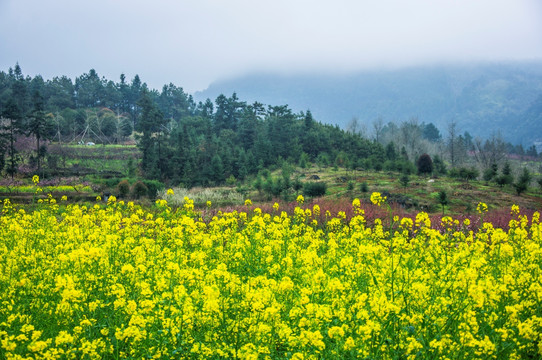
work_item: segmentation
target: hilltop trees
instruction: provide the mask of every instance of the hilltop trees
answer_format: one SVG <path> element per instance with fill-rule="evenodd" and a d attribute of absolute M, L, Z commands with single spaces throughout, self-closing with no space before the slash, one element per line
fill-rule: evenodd
<path fill-rule="evenodd" d="M 198 103 L 180 87 L 170 84 L 164 85 L 160 91 L 151 90 L 136 74 L 130 82 L 123 73 L 117 82 L 105 79 L 94 69 L 72 80 L 64 76 L 45 81 L 41 76 L 25 77 L 18 64 L 7 72 L 0 72 L 0 171 L 9 176 L 14 176 L 24 163 L 41 172 L 45 159 L 48 140 L 70 143 L 85 143 L 90 140 L 105 144 L 136 140 L 142 155 L 139 176 L 189 186 L 234 183 L 267 168 L 276 169 L 285 162 L 302 165 L 305 169 L 312 162 L 322 167 L 333 163 L 355 173 L 357 169 L 396 171 L 406 174 L 415 173 L 417 164 L 420 174 L 446 174 L 446 165 L 452 164 L 451 173 L 468 179 L 457 166 L 464 166 L 469 157 L 477 160 L 481 168 L 502 162 L 506 145 L 496 136 L 484 141 L 477 139 L 473 142 L 468 133 L 460 134 L 454 122 L 449 129 L 449 138 L 444 140 L 435 124 L 420 122 L 415 118 L 399 123 L 385 123 L 380 116 L 373 124 L 374 136 L 370 141 L 358 131 L 365 126 L 357 118 L 353 119 L 349 131 L 316 121 L 310 111 L 296 113 L 286 105 L 267 105 L 257 102 L 250 104 L 240 99 L 235 92 L 230 96 L 224 95 Z M 483 173 L 491 181 L 511 183 L 509 177 L 501 178 L 491 169 Z M 25 148 L 33 148 L 31 157 L 17 147 L 17 139 L 27 135 Z M 513 147 L 518 154 L 537 156 L 536 148 Z"/>

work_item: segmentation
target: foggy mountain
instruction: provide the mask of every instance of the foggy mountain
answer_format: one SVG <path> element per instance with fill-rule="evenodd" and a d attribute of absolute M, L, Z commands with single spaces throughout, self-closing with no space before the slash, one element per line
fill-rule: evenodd
<path fill-rule="evenodd" d="M 375 119 L 380 117 L 386 122 L 401 122 L 415 117 L 421 122 L 436 124 L 445 138 L 449 122 L 456 121 L 459 132 L 468 131 L 472 136 L 487 137 L 497 131 L 508 141 L 528 146 L 542 141 L 542 62 L 497 64 L 491 63 L 416 67 L 393 70 L 365 71 L 344 75 L 317 74 L 285 75 L 266 73 L 255 73 L 213 83 L 206 90 L 193 94 L 196 101 L 203 101 L 207 98 L 214 100 L 220 93 L 228 96 L 236 92 L 240 100 L 250 103 L 258 101 L 267 105 L 287 105 L 296 112 L 310 110 L 315 119 L 323 123 L 336 124 L 343 128 L 355 117 L 370 130 Z"/>

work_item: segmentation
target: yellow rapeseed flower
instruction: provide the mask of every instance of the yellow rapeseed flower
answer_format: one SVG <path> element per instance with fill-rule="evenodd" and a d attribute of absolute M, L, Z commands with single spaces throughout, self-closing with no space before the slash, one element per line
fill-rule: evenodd
<path fill-rule="evenodd" d="M 387 197 L 383 197 L 380 192 L 373 192 L 371 195 L 370 200 L 372 203 L 378 206 L 379 206 L 386 201 Z"/>
<path fill-rule="evenodd" d="M 360 200 L 357 198 L 355 198 L 352 202 L 352 207 L 355 209 L 360 207 L 361 205 Z"/>
<path fill-rule="evenodd" d="M 483 203 L 484 202 L 479 202 L 476 209 L 479 214 L 482 214 L 487 212 L 488 211 L 488 207 L 487 204 Z"/>

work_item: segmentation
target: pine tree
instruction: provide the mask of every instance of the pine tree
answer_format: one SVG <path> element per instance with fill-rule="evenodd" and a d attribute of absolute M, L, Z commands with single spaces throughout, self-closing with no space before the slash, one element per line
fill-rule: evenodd
<path fill-rule="evenodd" d="M 41 158 L 45 157 L 46 149 L 40 142 L 47 139 L 51 129 L 51 125 L 45 114 L 44 107 L 44 101 L 42 95 L 37 91 L 35 91 L 32 98 L 33 102 L 33 109 L 27 126 L 28 134 L 34 136 L 36 140 L 36 151 L 37 171 L 40 175 L 41 167 Z"/>
<path fill-rule="evenodd" d="M 163 126 L 165 125 L 165 121 L 161 112 L 157 107 L 147 91 L 143 91 L 142 98 L 137 102 L 141 109 L 141 117 L 137 124 L 137 129 L 140 133 L 138 145 L 142 152 L 142 167 L 143 171 L 148 178 L 157 179 L 161 179 L 163 172 L 163 167 L 164 155 L 162 148 Z"/>
<path fill-rule="evenodd" d="M 443 190 L 438 193 L 438 199 L 440 204 L 441 204 L 442 208 L 442 212 L 444 215 L 444 210 L 446 205 L 447 205 L 449 201 L 448 200 L 447 193 Z"/>
<path fill-rule="evenodd" d="M 9 158 L 7 172 L 11 176 L 12 180 L 17 170 L 18 155 L 15 146 L 16 135 L 22 131 L 22 118 L 19 107 L 13 98 L 9 98 L 2 113 L 2 118 L 6 121 L 2 125 L 1 131 L 2 135 L 2 143 L 9 142 L 8 153 Z"/>
<path fill-rule="evenodd" d="M 527 168 L 523 168 L 523 171 L 515 184 L 514 182 L 514 187 L 518 196 L 527 190 L 529 185 L 532 178 L 531 174 Z"/>

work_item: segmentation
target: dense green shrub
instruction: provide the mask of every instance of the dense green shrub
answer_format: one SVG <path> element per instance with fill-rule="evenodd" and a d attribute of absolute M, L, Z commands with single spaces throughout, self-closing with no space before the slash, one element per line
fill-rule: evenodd
<path fill-rule="evenodd" d="M 147 195 L 149 190 L 147 186 L 141 181 L 137 181 L 134 185 L 132 190 L 134 198 L 139 198 Z"/>
<path fill-rule="evenodd" d="M 444 162 L 439 155 L 435 155 L 433 158 L 434 173 L 437 175 L 445 175 L 447 174 L 447 170 L 446 166 Z"/>
<path fill-rule="evenodd" d="M 165 185 L 161 182 L 156 180 L 143 180 L 144 185 L 147 187 L 147 193 L 146 195 L 151 199 L 155 199 L 159 190 L 165 189 Z"/>
<path fill-rule="evenodd" d="M 516 191 L 517 195 L 520 195 L 527 190 L 530 183 L 532 179 L 532 176 L 527 168 L 523 168 L 523 171 L 516 183 L 513 184 Z"/>
<path fill-rule="evenodd" d="M 450 170 L 448 175 L 453 178 L 456 178 L 466 180 L 466 181 L 473 180 L 477 179 L 479 175 L 479 171 L 475 168 L 473 167 L 469 168 L 465 167 L 460 167 L 462 168 L 454 168 Z"/>
<path fill-rule="evenodd" d="M 308 197 L 314 197 L 323 196 L 326 194 L 327 188 L 327 184 L 324 182 L 306 182 L 303 187 L 303 194 Z"/>
<path fill-rule="evenodd" d="M 495 179 L 496 182 L 501 188 L 507 185 L 508 185 L 512 184 L 514 179 L 513 178 L 511 175 L 506 175 L 502 174 L 498 176 Z"/>
<path fill-rule="evenodd" d="M 130 184 L 127 180 L 123 180 L 119 182 L 117 186 L 117 192 L 118 196 L 122 198 L 126 198 L 129 195 L 130 191 Z"/>
<path fill-rule="evenodd" d="M 418 159 L 416 164 L 417 166 L 418 174 L 422 175 L 425 174 L 431 174 L 433 171 L 433 162 L 431 158 L 428 154 L 424 153 Z"/>

